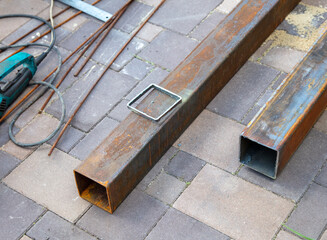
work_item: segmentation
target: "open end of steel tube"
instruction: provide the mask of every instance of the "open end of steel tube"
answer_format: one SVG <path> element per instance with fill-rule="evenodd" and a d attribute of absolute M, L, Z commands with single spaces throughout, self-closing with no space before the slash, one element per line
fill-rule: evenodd
<path fill-rule="evenodd" d="M 245 137 L 241 135 L 240 162 L 248 167 L 269 177 L 273 179 L 276 179 L 278 163 L 278 153 L 277 151 L 260 144 Z"/>

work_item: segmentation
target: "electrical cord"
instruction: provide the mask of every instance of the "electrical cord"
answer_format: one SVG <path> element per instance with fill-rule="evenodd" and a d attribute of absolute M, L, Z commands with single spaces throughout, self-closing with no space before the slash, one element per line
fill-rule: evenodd
<path fill-rule="evenodd" d="M 58 49 L 54 47 L 56 36 L 54 31 L 53 22 L 52 20 L 52 25 L 45 20 L 37 16 L 25 14 L 11 14 L 0 16 L 0 19 L 7 18 L 19 17 L 23 17 L 35 19 L 40 21 L 46 24 L 50 28 L 51 32 L 51 40 L 50 45 L 43 44 L 39 43 L 34 43 L 20 44 L 0 47 L 1 51 L 10 48 L 24 47 L 35 46 L 45 47 L 48 49 L 35 58 L 36 65 L 40 64 L 52 49 L 54 49 L 58 56 L 58 66 L 56 72 L 52 75 L 51 79 L 47 82 L 34 81 L 29 83 L 29 85 L 40 85 L 47 86 L 41 92 L 24 106 L 14 117 L 9 126 L 9 136 L 13 143 L 19 146 L 24 147 L 31 147 L 38 146 L 46 142 L 56 135 L 64 123 L 64 121 L 66 110 L 63 98 L 61 94 L 57 88 L 52 84 L 56 78 L 59 73 L 62 64 L 62 60 L 61 55 Z M 14 125 L 17 120 L 22 114 L 24 112 L 39 99 L 40 99 L 49 88 L 51 88 L 58 96 L 61 103 L 61 110 L 62 114 L 58 125 L 56 129 L 49 135 L 43 140 L 32 143 L 22 143 L 17 141 L 13 134 L 13 129 Z M 52 15 L 52 6 L 50 9 L 50 15 Z"/>

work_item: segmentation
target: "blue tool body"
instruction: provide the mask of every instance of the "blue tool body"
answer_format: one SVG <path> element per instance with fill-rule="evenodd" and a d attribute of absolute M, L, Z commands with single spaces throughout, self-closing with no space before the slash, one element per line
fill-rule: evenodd
<path fill-rule="evenodd" d="M 7 108 L 8 108 L 27 87 L 29 82 L 35 74 L 37 67 L 35 62 L 35 58 L 31 55 L 24 52 L 20 52 L 0 63 L 0 117 L 2 117 Z M 9 79 L 4 78 L 16 69 L 22 65 L 24 66 L 16 73 L 15 78 Z"/>

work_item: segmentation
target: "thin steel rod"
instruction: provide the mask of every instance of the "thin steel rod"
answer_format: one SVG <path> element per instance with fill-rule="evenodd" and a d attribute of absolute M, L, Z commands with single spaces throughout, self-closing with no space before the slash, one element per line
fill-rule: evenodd
<path fill-rule="evenodd" d="M 143 27 L 146 23 L 160 7 L 165 1 L 166 0 L 162 0 L 144 21 L 130 37 L 120 50 L 118 51 L 114 57 L 110 62 L 96 81 L 86 94 L 85 96 L 79 104 L 67 122 L 57 138 L 55 142 L 48 153 L 49 157 L 52 153 L 54 149 L 64 133 L 68 126 L 70 124 L 74 117 L 77 113 L 92 91 L 96 86 L 98 82 L 99 82 L 110 67 L 119 56 L 126 47 L 136 35 Z"/>
<path fill-rule="evenodd" d="M 105 23 L 102 25 L 92 34 L 81 44 L 68 56 L 63 60 L 62 64 L 64 64 L 66 62 L 78 51 L 87 43 L 100 31 L 104 30 L 106 26 L 107 23 Z M 39 87 L 39 85 L 35 85 L 27 94 L 10 109 L 4 114 L 0 120 L 0 123 L 4 121 L 7 116 L 12 112 L 23 102 Z M 42 81 L 44 81 L 54 73 L 57 69 L 57 67 L 53 69 Z"/>
<path fill-rule="evenodd" d="M 113 18 L 112 18 L 106 22 L 107 24 L 98 34 L 98 35 L 94 37 L 91 41 L 83 50 L 75 60 L 66 72 L 58 82 L 55 87 L 58 88 L 73 68 L 80 59 L 89 48 L 98 38 L 105 30 L 106 32 L 100 40 L 100 42 L 95 46 L 95 50 L 97 49 L 105 37 L 110 31 L 126 9 L 128 5 L 133 1 L 129 0 L 124 6 L 113 15 L 114 17 L 114 21 Z M 43 111 L 55 92 L 53 90 L 40 109 L 39 112 Z M 109 28 L 105 28 L 109 26 Z M 87 62 L 89 59 L 88 57 Z"/>
<path fill-rule="evenodd" d="M 63 21 L 55 26 L 54 25 L 54 29 L 55 29 L 63 25 L 71 20 L 82 13 L 82 11 L 79 11 L 67 19 Z M 31 43 L 33 43 L 37 41 L 46 35 L 50 33 L 51 30 L 48 30 L 42 34 L 31 41 Z M 4 61 L 10 57 L 21 51 L 27 47 L 22 47 L 20 48 L 8 56 L 0 62 L 0 63 Z M 102 0 L 97 0 L 91 5 L 94 5 Z"/>

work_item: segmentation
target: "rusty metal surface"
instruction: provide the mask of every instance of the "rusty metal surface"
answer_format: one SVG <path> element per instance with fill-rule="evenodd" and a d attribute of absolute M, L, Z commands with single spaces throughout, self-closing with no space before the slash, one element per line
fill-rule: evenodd
<path fill-rule="evenodd" d="M 284 81 L 274 95 L 257 116 L 257 117 L 250 122 L 248 126 L 241 135 L 241 153 L 240 158 L 241 162 L 253 169 L 269 177 L 275 179 L 278 171 L 282 169 L 299 146 L 306 135 L 327 105 L 327 28 L 319 40 L 301 63 L 296 68 Z"/>
<path fill-rule="evenodd" d="M 79 194 L 85 199 L 107 211 L 112 213 L 160 158 L 165 152 L 217 94 L 295 6 L 300 0 L 243 0 L 197 48 L 159 85 L 183 97 L 183 102 L 179 105 L 169 114 L 157 123 L 132 113 L 124 120 L 74 172 Z M 162 99 L 162 95 L 152 92 L 138 105 L 144 112 L 151 112 L 155 115 L 167 107 L 168 102 Z"/>

